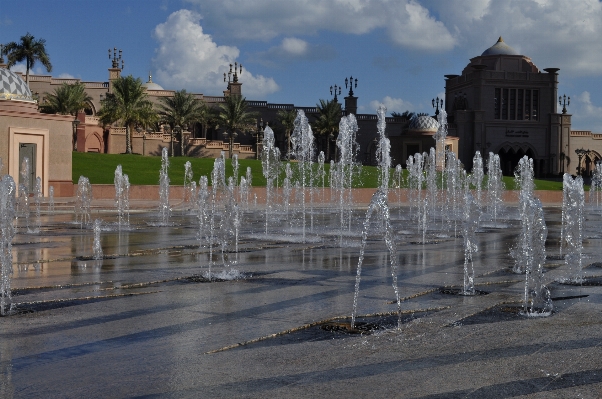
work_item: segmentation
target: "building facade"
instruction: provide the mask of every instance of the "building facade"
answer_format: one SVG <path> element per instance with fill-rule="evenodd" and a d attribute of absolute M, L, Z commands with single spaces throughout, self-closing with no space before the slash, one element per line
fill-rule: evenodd
<path fill-rule="evenodd" d="M 446 108 L 450 125 L 449 133 L 460 139 L 459 157 L 467 167 L 471 167 L 473 155 L 477 150 L 484 154 L 492 153 L 499 154 L 504 174 L 512 174 L 520 158 L 526 155 L 534 159 L 535 176 L 552 176 L 567 172 L 573 174 L 590 173 L 595 162 L 601 159 L 602 147 L 599 135 L 588 132 L 571 132 L 571 116 L 565 108 L 559 113 L 558 68 L 547 68 L 542 71 L 526 56 L 519 54 L 504 42 L 501 36 L 498 41 L 479 56 L 472 58 L 460 75 L 446 75 Z M 584 155 L 578 156 L 576 150 L 583 150 Z"/>
<path fill-rule="evenodd" d="M 101 101 L 111 90 L 111 81 L 122 75 L 122 67 L 118 64 L 121 58 L 114 53 L 108 73 L 108 80 L 104 82 L 57 78 L 47 75 L 30 75 L 30 89 L 42 104 L 44 97 L 63 84 L 83 83 L 91 100 L 84 112 L 77 116 L 79 122 L 74 140 L 76 151 L 110 153 L 123 153 L 125 148 L 125 128 L 117 126 L 108 127 L 100 126 L 96 114 L 100 108 Z M 280 110 L 303 110 L 311 123 L 318 115 L 317 106 L 299 106 L 292 104 L 276 104 L 265 101 L 246 100 L 252 111 L 258 115 L 258 130 L 246 132 L 238 136 L 233 146 L 233 152 L 240 158 L 255 158 L 261 146 L 260 142 L 262 126 L 269 125 L 275 133 L 276 144 L 283 155 L 287 153 L 288 141 L 283 127 L 279 125 L 277 115 Z M 409 128 L 410 121 L 400 117 L 386 117 L 386 132 L 391 141 L 391 155 L 393 166 L 400 164 L 404 166 L 408 157 L 416 152 L 428 151 L 435 143 L 432 137 L 435 132 Z M 342 105 L 343 114 L 353 113 L 357 119 L 359 129 L 357 139 L 359 149 L 357 161 L 367 165 L 376 165 L 377 114 L 357 114 L 357 98 L 351 88 Z M 222 130 L 197 123 L 184 132 L 185 148 L 186 155 L 202 157 L 218 157 L 222 151 L 228 151 L 229 144 L 223 135 Z M 146 155 L 160 155 L 163 147 L 174 148 L 174 153 L 179 154 L 181 146 L 168 131 L 155 129 L 150 131 L 140 130 L 132 132 L 132 144 L 134 152 Z M 222 96 L 213 96 L 195 93 L 196 98 L 215 108 L 225 101 L 225 95 L 244 95 L 243 83 L 239 77 L 242 71 L 242 67 L 235 66 L 225 81 L 227 85 Z M 149 73 L 148 81 L 144 85 L 150 100 L 157 105 L 161 98 L 174 95 L 174 90 L 166 90 L 153 81 Z M 330 159 L 336 158 L 336 138 L 316 136 L 318 147 L 324 150 L 329 147 L 331 154 Z M 449 137 L 449 148 L 457 152 L 458 148 L 457 138 Z"/>
<path fill-rule="evenodd" d="M 72 149 L 71 140 L 73 133 L 73 117 L 69 116 L 44 114 L 39 112 L 37 103 L 27 85 L 20 76 L 7 69 L 0 57 L 0 157 L 1 161 L 0 174 L 11 174 L 17 185 L 29 181 L 28 192 L 33 192 L 37 178 L 41 178 L 41 185 L 42 195 L 47 196 L 51 185 L 56 196 L 71 196 L 73 192 L 72 173 Z M 30 167 L 30 175 L 25 177 L 21 173 L 24 158 L 28 158 Z"/>

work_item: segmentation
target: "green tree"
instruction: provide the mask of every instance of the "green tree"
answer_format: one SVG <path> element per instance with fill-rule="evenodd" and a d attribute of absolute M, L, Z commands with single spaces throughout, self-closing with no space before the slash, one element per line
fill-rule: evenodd
<path fill-rule="evenodd" d="M 249 111 L 248 109 L 248 105 L 245 98 L 235 95 L 230 95 L 225 98 L 225 102 L 221 104 L 217 118 L 218 125 L 224 127 L 227 136 L 229 140 L 229 158 L 232 158 L 233 139 L 237 137 L 237 130 L 244 134 L 246 131 L 254 129 L 256 125 L 257 114 Z"/>
<path fill-rule="evenodd" d="M 42 112 L 55 114 L 56 113 L 64 115 L 76 115 L 79 111 L 83 110 L 92 99 L 85 91 L 85 85 L 79 82 L 74 84 L 69 84 L 63 83 L 62 85 L 55 89 L 53 93 L 45 93 L 45 100 L 41 107 Z"/>
<path fill-rule="evenodd" d="M 294 122 L 298 113 L 294 109 L 290 110 L 283 109 L 278 111 L 277 115 L 277 119 L 280 124 L 284 129 L 287 140 L 287 158 L 290 154 L 291 150 L 291 134 L 294 129 Z"/>
<path fill-rule="evenodd" d="M 174 128 L 179 127 L 180 140 L 181 148 L 181 155 L 185 155 L 185 149 L 182 131 L 186 125 L 190 125 L 201 120 L 203 116 L 203 112 L 204 104 L 201 100 L 197 100 L 192 93 L 188 93 L 185 89 L 175 92 L 173 97 L 161 97 L 158 112 L 163 122 L 169 124 L 173 136 Z M 173 143 L 171 149 L 173 157 Z"/>
<path fill-rule="evenodd" d="M 137 124 L 145 127 L 155 123 L 158 117 L 145 91 L 140 78 L 134 78 L 130 75 L 126 77 L 120 77 L 112 82 L 112 93 L 108 93 L 104 100 L 101 101 L 101 108 L 97 115 L 100 121 L 104 125 L 108 125 L 117 122 L 126 127 L 126 149 L 125 153 L 132 154 L 132 145 L 131 134 L 132 130 Z"/>
<path fill-rule="evenodd" d="M 325 161 L 329 162 L 331 158 L 330 155 L 330 141 L 336 138 L 338 134 L 339 124 L 342 112 L 340 104 L 333 99 L 328 101 L 321 99 L 317 105 L 318 113 L 318 118 L 314 121 L 313 126 L 314 132 L 320 135 L 326 142 L 326 148 Z"/>
<path fill-rule="evenodd" d="M 48 55 L 45 48 L 46 39 L 40 39 L 36 40 L 29 32 L 26 35 L 21 37 L 19 43 L 15 42 L 8 43 L 4 48 L 3 52 L 7 55 L 8 61 L 8 68 L 10 68 L 19 62 L 26 61 L 26 83 L 29 84 L 29 72 L 35 65 L 36 61 L 40 61 L 45 67 L 48 72 L 52 72 L 52 66 Z"/>

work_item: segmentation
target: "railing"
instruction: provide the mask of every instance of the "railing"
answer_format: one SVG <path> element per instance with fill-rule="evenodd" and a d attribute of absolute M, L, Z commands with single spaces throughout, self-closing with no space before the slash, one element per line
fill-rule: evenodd
<path fill-rule="evenodd" d="M 108 86 L 108 82 L 83 82 L 84 86 L 87 88 L 107 88 Z"/>
<path fill-rule="evenodd" d="M 247 103 L 249 106 L 258 107 L 267 107 L 267 101 L 247 101 Z"/>
<path fill-rule="evenodd" d="M 295 109 L 294 104 L 267 104 L 267 108 L 272 109 Z"/>
<path fill-rule="evenodd" d="M 212 103 L 221 103 L 225 102 L 225 98 L 222 96 L 204 96 L 204 100 L 207 102 Z"/>
<path fill-rule="evenodd" d="M 125 135 L 126 133 L 126 128 L 124 127 L 111 127 L 110 130 L 110 134 L 114 134 Z"/>
<path fill-rule="evenodd" d="M 589 131 L 575 131 L 571 130 L 570 135 L 570 136 L 574 137 L 578 137 L 591 136 L 593 132 Z"/>
<path fill-rule="evenodd" d="M 207 142 L 207 139 L 205 138 L 192 138 L 188 140 L 188 142 L 190 145 L 201 146 L 205 146 Z"/>

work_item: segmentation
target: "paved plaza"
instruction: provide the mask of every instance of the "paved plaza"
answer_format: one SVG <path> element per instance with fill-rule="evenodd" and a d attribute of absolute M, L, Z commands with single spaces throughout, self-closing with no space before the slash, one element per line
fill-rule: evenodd
<path fill-rule="evenodd" d="M 435 234 L 426 244 L 418 241 L 405 209 L 390 209 L 399 258 L 398 283 L 403 314 L 401 331 L 396 329 L 396 308 L 387 248 L 380 234 L 368 236 L 357 308 L 358 320 L 375 326 L 369 334 L 349 334 L 336 326 L 349 320 L 352 309 L 364 209 L 355 209 L 352 232 L 339 237 L 335 211 L 318 207 L 312 231 L 308 222 L 305 244 L 298 227 L 278 227 L 285 215 L 275 215 L 267 235 L 261 210 L 244 215 L 237 254 L 227 254 L 230 267 L 224 269 L 220 248 L 212 248 L 214 274 L 235 269 L 245 278 L 207 283 L 200 275 L 209 269 L 209 248 L 198 248 L 196 215 L 176 205 L 169 226 L 157 226 L 157 212 L 147 204 L 132 202 L 131 228 L 119 232 L 114 223 L 116 217 L 101 201 L 93 204 L 92 219 L 101 218 L 105 224 L 101 236 L 104 259 L 92 261 L 93 231 L 75 224 L 67 203 L 57 205 L 56 214 L 42 216 L 42 234 L 18 234 L 14 241 L 13 298 L 20 313 L 0 319 L 0 396 L 4 398 L 183 398 L 388 397 L 411 398 L 595 398 L 602 397 L 602 288 L 597 283 L 602 273 L 602 226 L 600 214 L 591 212 L 586 223 L 583 265 L 588 286 L 563 285 L 554 281 L 565 277 L 568 268 L 558 255 L 560 208 L 545 207 L 548 236 L 545 280 L 551 290 L 555 311 L 551 317 L 530 318 L 519 315 L 525 276 L 512 273 L 511 245 L 515 245 L 519 223 L 511 213 L 503 228 L 483 226 L 477 233 L 479 248 L 475 261 L 477 296 L 452 295 L 453 289 L 462 286 L 464 257 L 461 238 Z"/>

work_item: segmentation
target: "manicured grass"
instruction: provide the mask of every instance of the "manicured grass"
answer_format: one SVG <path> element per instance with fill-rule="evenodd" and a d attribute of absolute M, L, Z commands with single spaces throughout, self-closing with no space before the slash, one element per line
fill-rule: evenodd
<path fill-rule="evenodd" d="M 115 168 L 121 164 L 123 173 L 128 174 L 131 185 L 159 185 L 159 173 L 161 166 L 161 158 L 156 156 L 148 156 L 121 154 L 105 154 L 73 152 L 72 163 L 72 170 L 73 182 L 77 183 L 80 176 L 86 176 L 92 184 L 113 184 Z M 200 176 L 207 176 L 211 185 L 211 174 L 214 164 L 214 159 L 183 157 L 170 157 L 169 175 L 171 184 L 176 185 L 182 185 L 184 177 L 184 163 L 190 161 L 194 175 L 194 180 L 198 182 Z M 256 187 L 266 186 L 266 180 L 263 175 L 261 160 L 239 160 L 239 179 L 246 174 L 247 167 L 251 167 L 252 177 L 252 185 Z M 376 188 L 378 184 L 378 168 L 371 166 L 363 166 L 360 175 L 354 179 L 353 187 Z M 546 180 L 535 180 L 536 190 L 562 190 L 562 182 Z M 507 189 L 515 189 L 513 177 L 505 176 L 503 180 Z M 231 160 L 226 159 L 226 178 L 233 175 Z M 328 178 L 330 165 L 325 164 L 325 185 L 329 186 Z M 279 178 L 279 182 L 281 185 L 284 177 L 284 170 Z M 394 173 L 394 168 L 389 172 L 392 180 Z M 407 171 L 403 170 L 405 181 L 407 177 Z M 321 179 L 316 185 L 321 186 Z"/>

